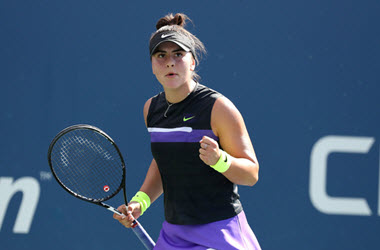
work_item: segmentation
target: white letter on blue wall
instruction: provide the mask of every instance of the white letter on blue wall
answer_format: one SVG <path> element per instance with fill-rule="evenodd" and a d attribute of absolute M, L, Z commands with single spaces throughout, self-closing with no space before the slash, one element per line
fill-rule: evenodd
<path fill-rule="evenodd" d="M 368 216 L 372 214 L 366 199 L 362 198 L 335 197 L 327 195 L 326 187 L 328 160 L 328 156 L 333 153 L 362 154 L 367 154 L 374 142 L 374 138 L 370 137 L 337 136 L 325 136 L 318 140 L 313 146 L 311 154 L 310 171 L 309 194 L 312 203 L 316 209 L 323 213 L 329 214 L 352 215 L 357 215 Z"/>
<path fill-rule="evenodd" d="M 13 196 L 18 192 L 22 192 L 22 198 L 20 206 L 13 229 L 13 233 L 27 234 L 30 229 L 34 215 L 39 200 L 40 190 L 40 186 L 38 182 L 35 178 L 31 177 L 23 177 L 18 179 L 14 182 L 12 177 L 0 177 L 0 230 L 3 223 L 4 218 L 10 201 Z"/>

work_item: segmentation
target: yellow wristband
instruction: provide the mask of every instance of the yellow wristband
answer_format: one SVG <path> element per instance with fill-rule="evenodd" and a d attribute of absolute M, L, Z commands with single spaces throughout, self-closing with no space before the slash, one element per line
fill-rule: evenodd
<path fill-rule="evenodd" d="M 211 165 L 209 166 L 213 168 L 217 171 L 221 173 L 222 173 L 226 172 L 229 168 L 231 164 L 232 160 L 230 155 L 224 151 L 222 150 L 220 150 L 221 154 L 220 153 L 220 157 L 218 161 L 215 165 Z"/>
<path fill-rule="evenodd" d="M 148 209 L 151 203 L 150 197 L 145 193 L 141 191 L 138 191 L 136 194 L 130 201 L 134 201 L 140 203 L 141 211 L 141 215 Z"/>

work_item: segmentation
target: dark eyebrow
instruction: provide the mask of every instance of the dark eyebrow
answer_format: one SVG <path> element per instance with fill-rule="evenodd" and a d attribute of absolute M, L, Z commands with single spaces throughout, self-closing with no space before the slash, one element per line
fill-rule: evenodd
<path fill-rule="evenodd" d="M 166 51 L 159 50 L 157 49 L 154 53 L 154 54 L 161 53 L 166 53 Z"/>

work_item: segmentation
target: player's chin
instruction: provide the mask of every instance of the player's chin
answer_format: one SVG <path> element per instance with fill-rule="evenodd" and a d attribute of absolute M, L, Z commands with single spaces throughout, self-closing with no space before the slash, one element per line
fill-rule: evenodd
<path fill-rule="evenodd" d="M 166 88 L 169 89 L 176 89 L 181 86 L 182 86 L 183 82 L 183 80 L 178 77 L 174 77 L 176 78 L 167 78 L 161 79 L 163 80 L 159 82 Z"/>

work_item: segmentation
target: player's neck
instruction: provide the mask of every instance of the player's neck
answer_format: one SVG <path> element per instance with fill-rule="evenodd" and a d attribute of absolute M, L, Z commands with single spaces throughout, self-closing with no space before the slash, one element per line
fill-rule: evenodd
<path fill-rule="evenodd" d="M 193 80 L 192 79 L 189 83 L 181 85 L 180 87 L 176 88 L 164 88 L 166 99 L 169 103 L 176 103 L 180 102 L 186 98 L 194 89 L 196 85 L 196 82 Z"/>

